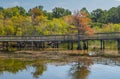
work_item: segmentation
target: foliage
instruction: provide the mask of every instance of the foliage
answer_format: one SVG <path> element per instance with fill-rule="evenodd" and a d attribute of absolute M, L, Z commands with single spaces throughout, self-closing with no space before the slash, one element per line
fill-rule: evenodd
<path fill-rule="evenodd" d="M 92 11 L 91 14 L 91 18 L 93 22 L 106 23 L 120 23 L 120 6 L 116 7 L 112 7 L 111 9 L 107 10 L 97 9 Z"/>
<path fill-rule="evenodd" d="M 81 11 L 79 12 L 77 12 L 73 15 L 66 17 L 69 19 L 65 19 L 65 21 L 74 26 L 76 27 L 72 29 L 78 30 L 78 32 L 80 32 L 82 34 L 92 34 L 93 32 L 93 31 L 89 25 L 90 20 L 91 22 L 90 18 L 88 18 L 86 13 Z"/>
<path fill-rule="evenodd" d="M 8 8 L 6 8 L 0 7 L 0 35 L 16 35 L 20 36 L 27 35 L 38 35 L 61 34 L 70 34 L 77 33 L 77 29 L 78 30 L 83 34 L 92 34 L 94 28 L 95 32 L 115 32 L 115 31 L 119 32 L 120 20 L 120 6 L 111 8 L 112 9 L 106 10 L 99 9 L 93 10 L 90 14 L 88 11 L 85 7 L 81 9 L 81 10 L 77 12 L 72 14 L 72 13 L 69 9 L 65 9 L 60 7 L 54 7 L 56 8 L 52 9 L 52 12 L 47 12 L 45 9 L 44 11 L 44 7 L 40 5 L 32 8 L 27 12 L 23 7 L 19 6 Z"/>
<path fill-rule="evenodd" d="M 52 10 L 53 12 L 52 11 L 53 15 L 54 18 L 59 18 L 67 15 L 71 15 L 71 11 L 67 9 L 56 7 Z"/>

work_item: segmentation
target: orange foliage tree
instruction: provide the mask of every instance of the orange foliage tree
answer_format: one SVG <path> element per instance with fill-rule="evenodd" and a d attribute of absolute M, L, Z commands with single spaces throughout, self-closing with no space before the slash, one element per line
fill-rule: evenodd
<path fill-rule="evenodd" d="M 91 20 L 92 19 L 88 18 L 86 13 L 82 12 L 76 12 L 72 15 L 66 16 L 64 19 L 65 21 L 71 25 L 75 26 L 75 27 L 70 29 L 74 30 L 78 30 L 78 34 L 93 34 L 94 31 L 93 30 L 90 26 L 89 23 Z"/>
<path fill-rule="evenodd" d="M 71 29 L 73 30 L 78 30 L 78 50 L 81 50 L 82 49 L 80 44 L 80 40 L 81 34 L 85 34 L 83 35 L 88 34 L 86 35 L 90 34 L 88 35 L 93 34 L 94 31 L 93 30 L 89 25 L 90 20 L 91 22 L 90 18 L 87 17 L 87 14 L 81 11 L 79 12 L 77 12 L 70 16 L 65 17 L 65 21 L 71 25 L 75 26 L 75 27 Z"/>

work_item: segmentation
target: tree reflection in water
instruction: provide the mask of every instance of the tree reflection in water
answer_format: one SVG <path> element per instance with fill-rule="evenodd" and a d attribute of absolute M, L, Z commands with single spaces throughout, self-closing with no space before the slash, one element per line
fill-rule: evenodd
<path fill-rule="evenodd" d="M 45 61 L 35 61 L 35 63 L 33 65 L 34 69 L 35 67 L 35 72 L 33 72 L 34 79 L 35 77 L 36 79 L 40 77 L 39 76 L 43 74 L 43 72 L 47 70 L 47 68 L 44 62 Z"/>
<path fill-rule="evenodd" d="M 43 72 L 47 70 L 47 68 L 43 60 L 39 60 L 35 61 L 36 60 L 32 61 L 30 61 L 24 60 L 26 61 L 22 60 L 8 59 L 0 59 L 0 73 L 2 76 L 3 72 L 8 72 L 14 74 L 18 73 L 20 71 L 27 69 L 28 66 L 31 66 L 35 68 L 35 71 L 32 73 L 33 77 L 37 79 L 40 75 L 42 75 Z"/>
<path fill-rule="evenodd" d="M 23 70 L 27 68 L 28 67 L 26 66 L 31 64 L 31 62 L 27 62 L 19 60 L 11 59 L 0 59 L 0 74 L 1 74 L 6 71 L 7 72 L 15 74 L 21 70 Z"/>
<path fill-rule="evenodd" d="M 69 75 L 72 76 L 72 79 L 86 79 L 90 72 L 89 69 L 90 65 L 94 64 L 93 63 L 92 59 L 86 57 L 82 57 L 77 59 L 79 60 L 74 64 L 73 64 L 71 68 L 70 67 Z"/>

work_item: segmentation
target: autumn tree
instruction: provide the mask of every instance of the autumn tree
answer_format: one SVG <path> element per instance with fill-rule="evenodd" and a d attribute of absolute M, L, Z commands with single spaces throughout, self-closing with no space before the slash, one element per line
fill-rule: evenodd
<path fill-rule="evenodd" d="M 75 26 L 76 27 L 72 27 L 71 30 L 78 30 L 78 34 L 92 34 L 93 32 L 93 31 L 89 24 L 91 20 L 92 19 L 88 18 L 87 14 L 81 11 L 80 12 L 76 12 L 72 15 L 68 16 L 65 16 L 64 19 L 68 24 Z"/>
<path fill-rule="evenodd" d="M 43 13 L 43 6 L 37 6 L 29 10 L 29 15 L 31 16 L 32 24 L 34 30 L 33 35 L 38 35 L 38 32 L 36 28 L 38 28 L 38 26 L 42 26 L 43 22 L 47 21 L 46 20 L 46 18 Z"/>
<path fill-rule="evenodd" d="M 35 21 L 38 16 L 42 16 L 43 14 L 41 10 L 37 8 L 33 8 L 30 12 L 31 17 L 33 24 L 37 24 L 36 23 Z"/>
<path fill-rule="evenodd" d="M 91 20 L 92 19 L 88 18 L 87 14 L 85 12 L 79 11 L 81 12 L 76 12 L 72 15 L 67 17 L 69 19 L 65 19 L 66 22 L 70 24 L 75 26 L 75 27 L 70 29 L 74 30 L 78 30 L 78 49 L 81 49 L 80 42 L 80 34 L 92 34 L 93 32 L 93 31 L 89 25 L 89 23 Z"/>
<path fill-rule="evenodd" d="M 91 22 L 90 18 L 88 18 L 86 14 L 83 12 L 77 12 L 72 16 L 73 18 L 73 25 L 76 27 L 74 28 L 78 30 L 78 34 L 92 34 L 93 32 L 93 31 L 89 25 L 90 20 Z"/>
<path fill-rule="evenodd" d="M 86 14 L 83 12 L 76 12 L 73 16 L 73 21 L 74 23 L 73 24 L 77 27 L 75 29 L 79 30 L 78 31 L 78 49 L 81 49 L 80 42 L 80 34 L 92 34 L 93 32 L 93 31 L 88 24 L 90 22 L 90 18 L 88 18 Z"/>

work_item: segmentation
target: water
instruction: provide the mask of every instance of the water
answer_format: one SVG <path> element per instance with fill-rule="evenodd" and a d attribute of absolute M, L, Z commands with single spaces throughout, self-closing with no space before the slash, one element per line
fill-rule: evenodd
<path fill-rule="evenodd" d="M 71 62 L 60 61 L 56 61 L 50 60 L 52 61 L 42 60 L 34 60 L 30 61 L 26 60 L 18 60 L 10 59 L 4 60 L 6 59 L 0 59 L 0 79 L 120 79 L 120 74 L 119 76 L 120 70 L 120 59 L 116 59 L 100 58 L 78 58 L 77 61 Z"/>

